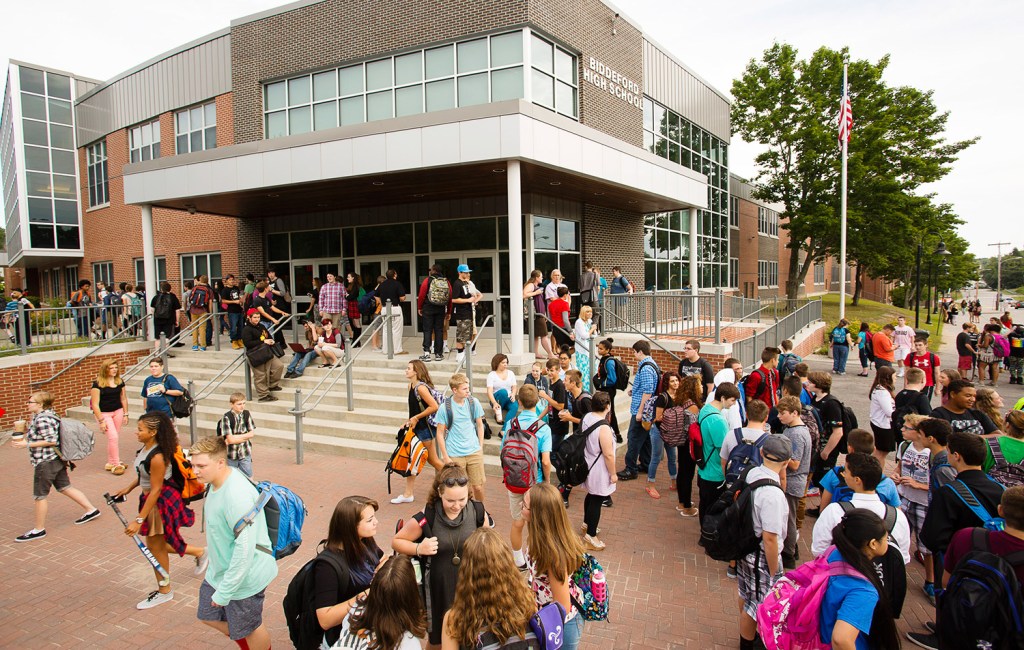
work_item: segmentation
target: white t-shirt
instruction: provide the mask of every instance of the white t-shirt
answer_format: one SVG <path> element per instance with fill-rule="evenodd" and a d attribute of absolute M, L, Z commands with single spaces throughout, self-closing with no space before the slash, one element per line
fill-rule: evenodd
<path fill-rule="evenodd" d="M 832 530 L 843 518 L 844 512 L 840 503 L 830 503 L 821 513 L 813 528 L 812 543 L 811 547 L 812 553 L 815 557 L 821 556 L 832 543 Z M 902 554 L 905 564 L 910 564 L 910 533 L 908 520 L 902 510 L 897 509 L 895 525 L 891 533 L 892 538 L 896 543 Z M 855 493 L 850 501 L 855 507 L 867 509 L 884 519 L 886 512 L 886 505 L 880 499 L 877 494 L 869 494 Z"/>
<path fill-rule="evenodd" d="M 739 427 L 732 427 L 725 437 L 720 452 L 720 456 L 722 460 L 728 460 L 731 453 L 737 445 L 737 441 L 735 435 L 735 429 Z M 766 433 L 762 430 L 752 429 L 748 427 L 742 427 L 742 438 L 751 443 L 755 442 Z"/>
<path fill-rule="evenodd" d="M 515 374 L 510 369 L 506 373 L 506 378 L 502 379 L 496 371 L 492 371 L 487 375 L 486 384 L 487 388 L 492 388 L 496 391 L 501 389 L 505 389 L 511 394 L 512 391 L 517 382 Z"/>
<path fill-rule="evenodd" d="M 779 538 L 779 546 L 780 552 L 786 536 L 788 524 L 789 509 L 787 500 L 783 491 L 770 486 L 766 486 L 753 492 L 753 524 L 755 534 L 759 536 L 765 531 L 777 534 Z M 770 479 L 780 484 L 780 475 L 762 465 L 751 469 L 747 475 L 747 484 L 762 479 Z"/>
<path fill-rule="evenodd" d="M 890 429 L 894 410 L 894 399 L 891 393 L 887 390 L 879 386 L 874 389 L 871 394 L 870 401 L 869 419 L 872 424 L 881 429 Z"/>
<path fill-rule="evenodd" d="M 893 342 L 896 347 L 901 348 L 909 352 L 912 348 L 915 335 L 914 329 L 908 326 L 897 326 L 895 329 L 894 338 Z"/>

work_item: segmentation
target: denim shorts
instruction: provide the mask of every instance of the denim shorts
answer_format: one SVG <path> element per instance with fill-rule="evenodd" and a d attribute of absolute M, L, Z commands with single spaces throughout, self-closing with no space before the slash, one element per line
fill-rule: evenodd
<path fill-rule="evenodd" d="M 204 621 L 217 621 L 228 622 L 228 633 L 231 640 L 236 641 L 246 638 L 262 625 L 262 613 L 265 596 L 265 589 L 245 599 L 229 601 L 223 608 L 212 604 L 212 597 L 216 591 L 210 583 L 204 580 L 199 590 L 197 613 L 197 619 Z"/>

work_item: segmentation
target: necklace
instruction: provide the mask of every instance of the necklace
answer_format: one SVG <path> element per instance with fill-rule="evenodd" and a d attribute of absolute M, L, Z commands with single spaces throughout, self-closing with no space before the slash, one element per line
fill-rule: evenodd
<path fill-rule="evenodd" d="M 460 548 L 461 544 L 456 543 L 451 531 L 450 529 L 447 534 L 449 543 L 453 548 L 453 556 L 451 560 L 452 565 L 457 566 L 461 565 Z M 446 520 L 445 523 L 452 529 L 454 529 L 457 535 L 465 516 L 465 508 L 457 518 L 459 520 L 450 524 Z"/>

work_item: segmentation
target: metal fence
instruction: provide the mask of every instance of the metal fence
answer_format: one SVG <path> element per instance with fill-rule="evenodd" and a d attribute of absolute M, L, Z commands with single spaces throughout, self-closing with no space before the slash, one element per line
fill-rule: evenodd
<path fill-rule="evenodd" d="M 803 305 L 793 307 L 790 312 L 764 330 L 754 332 L 752 336 L 737 341 L 733 343 L 732 355 L 739 360 L 745 368 L 750 368 L 760 361 L 760 354 L 765 347 L 776 346 L 782 341 L 793 337 L 799 331 L 811 323 L 821 319 L 822 313 L 822 303 L 820 299 L 806 301 Z"/>
<path fill-rule="evenodd" d="M 131 307 L 116 307 L 94 306 L 26 308 L 24 304 L 17 304 L 16 309 L 5 310 L 0 318 L 0 322 L 5 330 L 0 343 L 0 357 L 15 354 L 27 354 L 33 351 L 62 349 L 77 347 L 97 347 L 111 340 L 126 342 L 147 338 L 149 323 L 144 306 L 138 314 L 133 313 Z"/>

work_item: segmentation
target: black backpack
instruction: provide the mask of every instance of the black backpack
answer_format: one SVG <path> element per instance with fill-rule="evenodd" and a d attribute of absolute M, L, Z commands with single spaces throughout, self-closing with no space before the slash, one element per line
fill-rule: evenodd
<path fill-rule="evenodd" d="M 759 549 L 760 539 L 754 532 L 753 519 L 753 492 L 760 488 L 773 486 L 782 491 L 781 485 L 776 481 L 764 478 L 747 485 L 748 470 L 741 475 L 730 489 L 725 490 L 709 508 L 701 525 L 701 543 L 707 556 L 718 561 L 729 561 L 738 560 Z"/>
<path fill-rule="evenodd" d="M 906 566 L 903 560 L 903 556 L 892 536 L 897 520 L 897 509 L 886 504 L 883 524 L 889 535 L 889 544 L 886 554 L 874 560 L 873 563 L 889 598 L 893 618 L 900 618 L 905 599 L 907 586 L 906 577 Z M 844 501 L 839 503 L 845 515 L 857 507 L 850 501 Z"/>
<path fill-rule="evenodd" d="M 155 300 L 153 320 L 169 321 L 174 319 L 173 299 L 171 294 L 162 292 L 157 295 Z"/>
<path fill-rule="evenodd" d="M 571 487 L 579 485 L 586 481 L 590 471 L 602 456 L 599 453 L 594 462 L 588 465 L 585 456 L 586 444 L 590 434 L 602 425 L 607 424 L 605 420 L 599 420 L 580 432 L 572 435 L 564 439 L 552 455 L 551 461 L 560 483 L 563 485 Z"/>
<path fill-rule="evenodd" d="M 1024 647 L 1024 626 L 1022 622 L 1024 599 L 1014 568 L 1024 564 L 1024 550 L 1000 557 L 990 550 L 989 530 L 974 528 L 971 535 L 973 548 L 958 562 L 947 583 L 946 589 L 939 594 L 937 602 L 937 629 L 940 650 L 983 647 L 998 650 L 1018 649 Z"/>
<path fill-rule="evenodd" d="M 324 550 L 301 567 L 289 583 L 287 591 L 282 603 L 290 638 L 296 650 L 317 650 L 324 639 L 325 630 L 321 628 L 313 604 L 315 593 L 314 568 L 317 562 L 325 562 L 334 568 L 337 573 L 342 592 L 347 591 L 349 582 L 349 572 L 343 555 Z"/>

